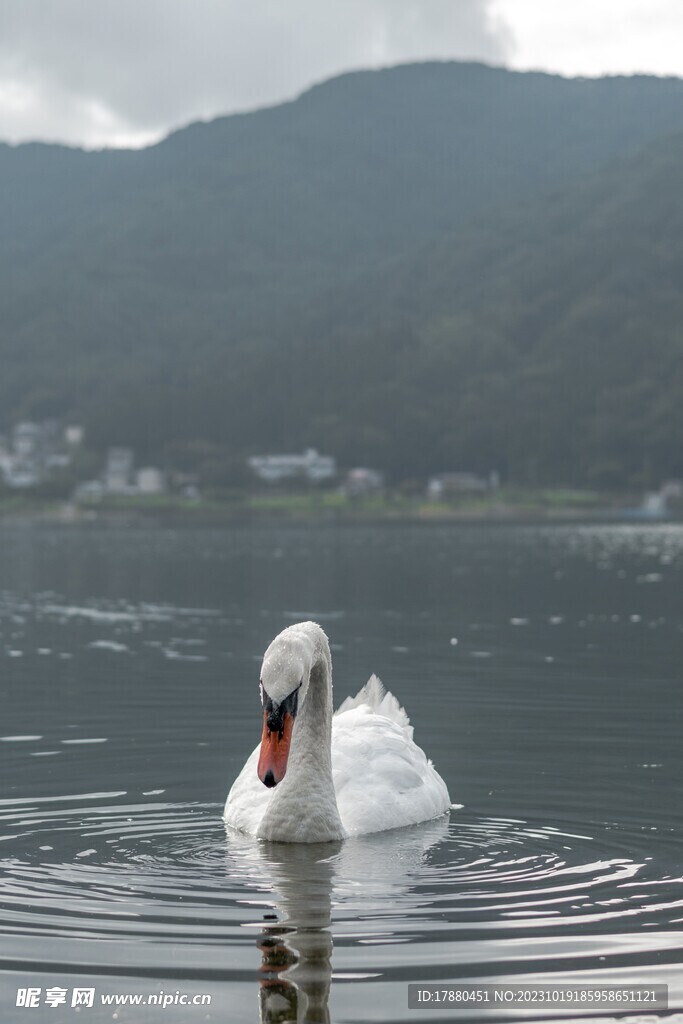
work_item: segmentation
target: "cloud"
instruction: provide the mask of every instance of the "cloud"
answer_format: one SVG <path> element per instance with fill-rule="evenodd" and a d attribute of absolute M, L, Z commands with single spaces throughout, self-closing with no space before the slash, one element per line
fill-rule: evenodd
<path fill-rule="evenodd" d="M 632 74 L 637 72 L 681 76 L 683 72 L 683 6 L 679 0 L 574 0 L 570 3 L 543 3 L 538 0 L 493 0 L 491 13 L 514 26 L 515 41 L 509 56 L 512 66 L 523 69 L 535 68 L 550 69 L 568 75 Z"/>
<path fill-rule="evenodd" d="M 143 144 L 190 120 L 271 104 L 292 96 L 311 84 L 348 69 L 428 59 L 478 59 L 502 64 L 511 43 L 504 23 L 492 13 L 493 0 L 274 0 L 118 0 L 114 3 L 74 0 L 4 0 L 0 6 L 0 138 L 15 141 L 40 138 L 90 146 Z"/>

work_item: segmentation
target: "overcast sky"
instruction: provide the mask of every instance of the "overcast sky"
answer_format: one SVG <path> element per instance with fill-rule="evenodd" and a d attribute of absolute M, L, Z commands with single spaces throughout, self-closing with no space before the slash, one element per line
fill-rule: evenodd
<path fill-rule="evenodd" d="M 87 146 L 142 145 L 189 121 L 270 104 L 292 97 L 307 86 L 345 70 L 429 59 L 475 59 L 519 69 L 538 68 L 573 75 L 644 72 L 683 75 L 683 0 L 301 0 L 12 0 L 0 0 L 0 140 L 46 139 Z"/>

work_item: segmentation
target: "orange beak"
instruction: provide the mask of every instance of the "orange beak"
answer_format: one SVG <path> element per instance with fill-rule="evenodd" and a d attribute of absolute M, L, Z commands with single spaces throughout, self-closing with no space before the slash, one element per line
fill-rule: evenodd
<path fill-rule="evenodd" d="M 281 732 L 269 730 L 267 723 L 268 714 L 264 712 L 263 728 L 260 753 L 257 771 L 259 778 L 264 785 L 271 788 L 278 784 L 283 778 L 286 772 L 294 719 L 289 713 L 285 712 L 283 716 Z"/>

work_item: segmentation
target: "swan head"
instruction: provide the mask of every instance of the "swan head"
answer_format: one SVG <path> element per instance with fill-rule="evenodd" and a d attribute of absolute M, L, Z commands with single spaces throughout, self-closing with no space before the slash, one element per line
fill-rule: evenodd
<path fill-rule="evenodd" d="M 260 681 L 260 692 L 263 711 L 263 727 L 257 772 L 262 783 L 271 789 L 283 779 L 286 772 L 295 720 L 306 697 L 310 679 L 312 651 L 308 650 L 309 645 L 290 628 L 278 636 L 269 647 L 264 657 Z"/>

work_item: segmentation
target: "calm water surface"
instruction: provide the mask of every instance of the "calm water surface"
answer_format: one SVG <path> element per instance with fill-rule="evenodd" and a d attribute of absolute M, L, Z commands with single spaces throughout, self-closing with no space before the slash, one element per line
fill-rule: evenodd
<path fill-rule="evenodd" d="M 668 983 L 674 1019 L 683 1020 L 683 752 L 682 748 L 683 528 L 595 527 L 276 529 L 209 531 L 4 527 L 0 532 L 1 797 L 0 802 L 0 1020 L 326 1021 L 492 1020 L 491 1014 L 407 1010 L 407 981 Z M 336 704 L 377 672 L 410 713 L 418 741 L 432 757 L 462 809 L 422 826 L 318 848 L 263 844 L 227 832 L 220 817 L 225 794 L 260 735 L 259 662 L 266 645 L 283 627 L 304 617 L 320 620 L 332 642 Z M 211 995 L 211 1006 L 102 1007 L 102 994 L 157 994 Z M 17 987 L 66 988 L 67 1005 L 15 1008 Z M 94 1007 L 69 1008 L 74 986 L 95 988 Z"/>

